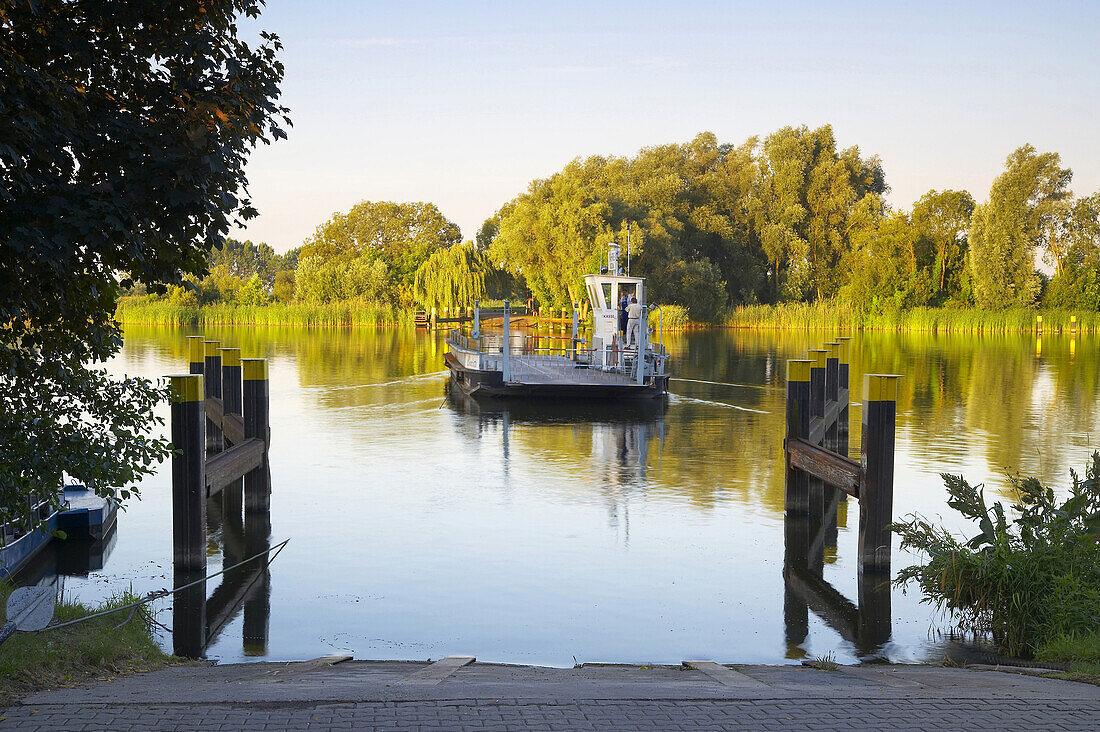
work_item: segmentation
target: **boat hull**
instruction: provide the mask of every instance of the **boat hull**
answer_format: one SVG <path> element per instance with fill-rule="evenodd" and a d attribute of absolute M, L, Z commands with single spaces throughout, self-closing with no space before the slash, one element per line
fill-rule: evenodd
<path fill-rule="evenodd" d="M 667 375 L 654 377 L 649 385 L 619 384 L 530 383 L 504 382 L 502 371 L 468 369 L 451 354 L 446 353 L 443 361 L 451 373 L 452 379 L 467 395 L 497 398 L 542 398 L 624 400 L 650 400 L 666 396 L 669 379 Z"/>

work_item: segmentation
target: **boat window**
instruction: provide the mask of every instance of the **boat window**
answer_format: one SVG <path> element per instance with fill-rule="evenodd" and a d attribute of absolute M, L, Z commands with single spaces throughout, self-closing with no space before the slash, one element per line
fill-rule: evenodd
<path fill-rule="evenodd" d="M 604 307 L 609 309 L 614 307 L 614 300 L 612 297 L 612 283 L 602 283 L 603 293 L 604 297 L 603 301 L 606 305 Z"/>

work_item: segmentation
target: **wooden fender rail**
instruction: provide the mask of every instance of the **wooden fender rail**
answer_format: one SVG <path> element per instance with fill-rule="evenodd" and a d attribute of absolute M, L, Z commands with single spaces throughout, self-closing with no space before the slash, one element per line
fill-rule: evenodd
<path fill-rule="evenodd" d="M 788 439 L 786 447 L 789 466 L 801 470 L 858 499 L 863 478 L 863 470 L 859 462 L 808 442 L 799 438 Z"/>

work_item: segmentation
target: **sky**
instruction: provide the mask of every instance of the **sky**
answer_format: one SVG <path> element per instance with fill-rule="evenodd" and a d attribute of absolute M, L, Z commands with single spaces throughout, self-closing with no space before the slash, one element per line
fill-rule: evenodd
<path fill-rule="evenodd" d="M 279 253 L 301 244 L 322 222 L 362 200 L 431 201 L 472 240 L 482 222 L 536 179 L 550 176 L 576 157 L 635 154 L 641 147 L 687 142 L 704 130 L 735 145 L 785 126 L 832 124 L 838 145 L 882 158 L 893 207 L 906 209 L 929 189 L 968 189 L 982 203 L 1010 152 L 1025 143 L 1057 153 L 1074 172 L 1072 189 L 1081 196 L 1100 188 L 1100 2 L 596 2 L 413 2 L 333 0 L 269 0 L 260 20 L 241 24 L 246 33 L 266 29 L 281 36 L 286 70 L 282 101 L 291 108 L 290 139 L 257 149 L 247 167 L 252 199 L 261 214 L 233 236 L 270 243 Z"/>

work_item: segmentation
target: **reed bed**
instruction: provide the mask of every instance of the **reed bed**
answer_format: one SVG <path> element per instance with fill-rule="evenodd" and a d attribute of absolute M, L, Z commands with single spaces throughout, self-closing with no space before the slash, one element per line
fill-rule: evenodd
<path fill-rule="evenodd" d="M 394 306 L 360 301 L 346 301 L 326 303 L 275 303 L 255 306 L 224 303 L 215 303 L 202 306 L 192 306 L 144 297 L 128 297 L 120 299 L 115 318 L 124 324 L 211 326 L 232 325 L 323 327 L 365 326 L 369 327 L 410 326 L 414 325 L 414 311 Z"/>
<path fill-rule="evenodd" d="M 1015 309 L 1002 311 L 987 311 L 974 309 L 915 308 L 910 310 L 886 312 L 869 312 L 841 302 L 828 301 L 815 303 L 788 303 L 776 305 L 749 305 L 731 309 L 719 324 L 730 328 L 796 330 L 823 330 L 848 329 L 939 332 L 986 332 L 993 333 L 1030 332 L 1036 330 L 1037 316 L 1042 315 L 1043 333 L 1070 332 L 1071 317 L 1076 316 L 1078 332 L 1100 332 L 1100 313 L 1089 311 Z"/>

